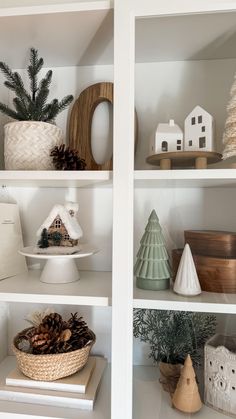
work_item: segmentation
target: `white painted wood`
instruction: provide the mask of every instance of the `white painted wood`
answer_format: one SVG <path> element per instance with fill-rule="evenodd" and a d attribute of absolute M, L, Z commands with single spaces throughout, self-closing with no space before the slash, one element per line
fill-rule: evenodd
<path fill-rule="evenodd" d="M 215 12 L 226 11 L 236 11 L 236 4 L 235 0 L 213 0 L 209 1 L 199 0 L 196 4 L 196 0 L 176 0 L 169 2 L 162 3 L 162 0 L 150 0 L 147 2 L 143 2 L 143 0 L 130 0 L 130 9 L 135 16 L 151 16 L 171 14 L 176 15 L 180 14 L 201 13 Z"/>
<path fill-rule="evenodd" d="M 143 366 L 134 367 L 134 412 L 133 419 L 164 419 L 162 418 L 170 419 L 180 419 L 184 417 L 190 418 L 192 415 L 185 416 L 180 412 L 173 408 L 171 404 L 171 399 L 168 393 L 163 390 L 159 381 L 158 367 Z M 203 408 L 197 414 L 197 419 L 227 419 L 227 416 L 212 409 L 204 405 Z"/>
<path fill-rule="evenodd" d="M 71 187 L 91 187 L 98 184 L 106 184 L 111 185 L 112 173 L 108 171 L 38 171 L 0 171 L 0 181 L 2 185 L 10 186 L 29 187 L 50 187 L 54 188 Z"/>
<path fill-rule="evenodd" d="M 149 291 L 143 292 L 135 287 L 134 290 L 134 297 L 133 304 L 134 308 L 144 308 L 164 310 L 174 310 L 181 311 L 181 310 L 201 312 L 218 313 L 225 313 L 236 314 L 236 294 L 228 294 L 214 293 L 202 292 L 201 295 L 193 297 L 194 296 L 188 297 L 180 296 L 174 293 L 172 289 L 171 290 L 159 291 L 155 293 Z"/>
<path fill-rule="evenodd" d="M 114 129 L 113 198 L 113 249 L 112 316 L 112 396 L 111 415 L 112 419 L 132 419 L 132 301 L 133 253 L 133 180 L 134 150 L 134 23 L 129 14 L 126 2 L 116 1 L 115 6 L 114 39 L 115 50 L 114 63 Z"/>
<path fill-rule="evenodd" d="M 0 301 L 10 302 L 33 303 L 56 304 L 86 306 L 97 306 L 106 307 L 111 305 L 111 272 L 81 271 L 80 281 L 73 283 L 56 286 L 53 284 L 45 284 L 39 281 L 40 274 L 40 270 L 32 270 L 26 275 L 20 275 L 8 278 L 4 281 L 0 281 Z"/>
<path fill-rule="evenodd" d="M 91 419 L 110 419 L 110 369 L 108 366 L 104 373 L 96 402 L 94 411 L 89 412 L 76 409 L 72 409 L 38 405 L 36 409 L 35 405 L 21 403 L 0 401 L 0 408 L 1 412 L 0 417 L 11 419 L 14 418 L 26 419 L 41 418 L 47 419 L 52 418 L 61 419 L 65 418 L 70 419 Z M 5 359 L 5 367 L 1 369 L 1 380 L 3 380 L 3 375 L 6 371 L 15 367 L 15 357 L 9 357 Z"/>

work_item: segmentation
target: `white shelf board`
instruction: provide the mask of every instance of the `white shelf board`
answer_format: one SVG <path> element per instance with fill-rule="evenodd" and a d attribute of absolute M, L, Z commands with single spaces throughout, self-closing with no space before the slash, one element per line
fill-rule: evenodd
<path fill-rule="evenodd" d="M 11 8 L 0 8 L 0 38 L 5 40 L 0 44 L 0 58 L 12 68 L 18 69 L 27 67 L 29 50 L 32 45 L 39 50 L 39 54 L 44 58 L 44 66 L 49 68 L 54 67 L 59 67 L 83 65 L 113 64 L 113 12 L 109 1 L 98 0 L 98 1 L 64 3 L 48 5 Z M 12 54 L 12 45 L 14 45 L 14 54 Z"/>
<path fill-rule="evenodd" d="M 100 185 L 112 185 L 112 171 L 43 171 L 10 171 L 4 170 L 0 172 L 0 184 L 2 185 L 18 187 L 65 187 L 90 187 Z"/>
<path fill-rule="evenodd" d="M 236 30 L 235 21 L 236 15 L 235 11 L 230 13 L 226 12 L 201 14 L 201 9 L 198 13 L 169 16 L 162 11 L 162 16 L 158 17 L 140 18 L 136 20 L 136 62 L 178 61 L 189 60 L 203 60 L 235 58 L 236 56 L 235 46 L 236 38 Z"/>
<path fill-rule="evenodd" d="M 160 170 L 135 170 L 134 173 L 135 186 L 138 187 L 198 187 L 232 187 L 236 186 L 236 169 L 209 169 L 197 170 L 193 169 L 177 170 Z"/>
<path fill-rule="evenodd" d="M 193 297 L 186 297 L 175 294 L 172 289 L 160 291 L 151 291 L 139 289 L 134 284 L 134 292 L 133 307 L 136 308 L 155 309 L 164 310 L 169 310 L 201 312 L 218 313 L 223 313 L 236 314 L 236 294 L 228 294 L 204 292 L 204 290 L 200 295 Z"/>
<path fill-rule="evenodd" d="M 111 305 L 111 293 L 112 285 L 111 272 L 85 271 L 80 271 L 80 280 L 74 283 L 62 284 L 47 284 L 40 281 L 39 278 L 41 272 L 38 270 L 31 270 L 28 274 L 24 274 L 10 277 L 0 281 L 0 301 L 34 303 L 48 303 L 72 305 L 107 306 Z"/>
<path fill-rule="evenodd" d="M 133 419 L 182 419 L 184 418 L 189 419 L 195 417 L 198 419 L 225 419 L 229 417 L 210 408 L 204 405 L 200 411 L 193 415 L 184 414 L 171 407 L 171 400 L 169 394 L 163 390 L 158 380 L 158 367 L 146 366 L 135 366 L 133 374 L 134 380 L 134 388 L 133 401 L 134 399 L 133 407 L 134 405 Z"/>
<path fill-rule="evenodd" d="M 59 408 L 51 406 L 35 405 L 31 404 L 11 402 L 4 401 L 0 401 L 0 416 L 5 419 L 20 418 L 37 418 L 78 419 L 110 419 L 110 367 L 107 367 L 102 379 L 94 409 L 93 411 L 85 411 L 78 409 Z M 0 381 L 1 385 L 2 385 L 6 375 L 13 369 L 15 368 L 16 364 L 15 357 L 9 355 L 0 365 L 0 372 L 1 370 Z"/>

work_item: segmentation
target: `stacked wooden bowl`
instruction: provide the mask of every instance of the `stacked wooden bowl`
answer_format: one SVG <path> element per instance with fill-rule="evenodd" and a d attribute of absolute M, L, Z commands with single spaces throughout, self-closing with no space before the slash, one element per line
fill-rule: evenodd
<path fill-rule="evenodd" d="M 184 232 L 185 242 L 189 244 L 192 252 L 202 290 L 210 292 L 227 293 L 236 293 L 236 233 L 222 231 L 206 230 L 188 230 Z M 183 249 L 175 249 L 172 251 L 173 267 L 173 275 L 176 276 Z"/>

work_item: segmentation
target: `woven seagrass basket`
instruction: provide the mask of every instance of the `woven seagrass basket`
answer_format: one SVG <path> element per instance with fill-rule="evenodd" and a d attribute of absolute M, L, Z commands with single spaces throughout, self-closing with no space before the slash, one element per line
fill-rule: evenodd
<path fill-rule="evenodd" d="M 13 341 L 12 347 L 17 359 L 18 366 L 21 372 L 28 377 L 34 380 L 45 381 L 52 381 L 74 374 L 84 367 L 88 359 L 90 351 L 96 339 L 95 335 L 90 329 L 89 332 L 91 335 L 91 340 L 89 344 L 80 349 L 65 353 L 36 355 L 24 352 L 18 349 L 18 346 L 22 339 L 22 335 L 31 328 L 28 328 L 17 334 Z"/>

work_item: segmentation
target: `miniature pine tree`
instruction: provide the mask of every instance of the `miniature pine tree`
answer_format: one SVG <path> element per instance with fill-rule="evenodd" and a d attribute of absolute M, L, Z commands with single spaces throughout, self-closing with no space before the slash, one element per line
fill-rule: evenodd
<path fill-rule="evenodd" d="M 51 234 L 51 235 L 53 242 L 55 246 L 59 246 L 62 239 L 62 234 L 60 232 L 56 231 Z"/>
<path fill-rule="evenodd" d="M 41 248 L 45 248 L 49 247 L 48 236 L 47 230 L 48 229 L 44 228 L 41 234 L 41 238 L 38 243 L 38 246 Z"/>
<path fill-rule="evenodd" d="M 136 283 L 138 288 L 153 290 L 160 290 L 169 288 L 169 281 L 171 276 L 171 272 L 167 250 L 166 250 L 161 228 L 156 212 L 153 210 L 149 218 L 143 235 L 140 242 L 140 248 L 137 254 L 137 260 L 134 269 L 134 273 L 136 276 Z"/>
<path fill-rule="evenodd" d="M 186 244 L 181 258 L 176 277 L 173 290 L 178 294 L 184 295 L 191 296 L 197 295 L 201 293 L 201 289 L 198 277 L 195 266 L 189 244 Z"/>
<path fill-rule="evenodd" d="M 201 409 L 202 405 L 198 389 L 198 385 L 197 385 L 195 372 L 193 367 L 192 362 L 190 355 L 188 355 L 185 361 L 184 366 L 182 369 L 179 381 L 178 382 L 177 387 L 173 396 L 172 402 L 175 408 L 183 412 L 189 413 L 193 413 L 198 411 Z"/>
<path fill-rule="evenodd" d="M 230 91 L 230 99 L 227 106 L 227 118 L 225 123 L 225 127 L 223 137 L 224 150 L 223 151 L 223 159 L 227 159 L 228 158 L 236 155 L 236 75 L 235 73 L 234 81 Z"/>
<path fill-rule="evenodd" d="M 57 115 L 69 105 L 73 99 L 73 95 L 66 95 L 60 102 L 58 99 L 54 99 L 49 103 L 47 103 L 52 76 L 52 72 L 50 69 L 46 74 L 38 83 L 38 75 L 44 64 L 43 58 L 38 58 L 38 51 L 34 48 L 30 48 L 30 61 L 27 69 L 30 85 L 30 90 L 29 92 L 25 89 L 23 81 L 19 73 L 11 70 L 6 63 L 0 61 L 0 70 L 6 78 L 4 85 L 16 94 L 13 100 L 14 109 L 12 109 L 7 105 L 0 102 L 0 112 L 9 116 L 14 119 L 22 121 L 30 120 L 48 122 L 53 123 Z"/>

